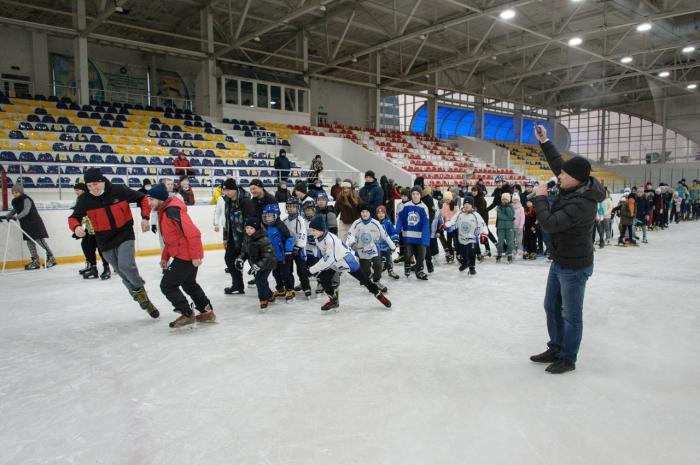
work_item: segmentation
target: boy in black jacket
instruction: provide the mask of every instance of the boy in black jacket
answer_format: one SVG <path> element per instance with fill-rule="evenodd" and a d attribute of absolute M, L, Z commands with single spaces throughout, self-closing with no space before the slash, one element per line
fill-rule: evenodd
<path fill-rule="evenodd" d="M 245 222 L 245 235 L 241 247 L 241 254 L 235 261 L 235 268 L 241 273 L 246 259 L 250 264 L 249 274 L 254 275 L 261 309 L 265 313 L 269 303 L 275 300 L 269 285 L 268 280 L 270 274 L 277 264 L 275 253 L 271 242 L 264 228 L 261 227 L 260 222 L 257 217 L 249 217 Z"/>

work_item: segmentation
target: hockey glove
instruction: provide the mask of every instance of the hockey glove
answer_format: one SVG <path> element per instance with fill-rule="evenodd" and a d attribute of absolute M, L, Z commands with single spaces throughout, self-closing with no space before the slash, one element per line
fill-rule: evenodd
<path fill-rule="evenodd" d="M 253 264 L 248 272 L 249 276 L 250 275 L 256 276 L 259 271 L 260 271 L 260 267 L 258 265 L 254 264 L 254 266 Z"/>
<path fill-rule="evenodd" d="M 239 271 L 242 271 L 244 267 L 244 260 L 240 258 L 237 258 L 234 263 L 235 268 Z"/>
<path fill-rule="evenodd" d="M 156 225 L 152 225 L 151 228 L 152 233 L 157 234 L 158 230 L 158 226 Z"/>

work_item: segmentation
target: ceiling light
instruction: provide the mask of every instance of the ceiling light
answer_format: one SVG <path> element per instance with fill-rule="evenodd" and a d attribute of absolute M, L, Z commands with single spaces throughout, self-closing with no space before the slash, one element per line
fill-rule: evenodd
<path fill-rule="evenodd" d="M 658 76 L 662 78 L 665 78 L 670 76 L 670 72 L 668 71 L 663 71 L 659 73 Z"/>
<path fill-rule="evenodd" d="M 621 63 L 628 64 L 626 63 L 631 63 L 633 60 L 634 59 L 630 56 L 626 56 L 620 59 Z"/>
<path fill-rule="evenodd" d="M 697 88 L 697 84 L 693 83 L 687 85 L 687 89 L 692 90 L 696 89 Z"/>
<path fill-rule="evenodd" d="M 515 17 L 516 13 L 513 9 L 507 9 L 502 11 L 499 15 L 501 19 L 505 20 L 509 20 Z"/>
<path fill-rule="evenodd" d="M 352 62 L 355 63 L 357 63 L 358 60 L 357 57 L 353 56 L 352 58 Z"/>
<path fill-rule="evenodd" d="M 568 42 L 569 46 L 577 46 L 581 44 L 583 42 L 581 38 L 579 37 L 574 37 L 570 39 L 569 40 Z"/>
<path fill-rule="evenodd" d="M 683 54 L 684 53 L 690 53 L 696 50 L 694 46 L 687 46 L 682 49 Z"/>
<path fill-rule="evenodd" d="M 497 60 L 499 58 L 497 56 L 493 56 L 492 58 L 493 60 Z"/>
<path fill-rule="evenodd" d="M 254 39 L 255 42 L 260 42 L 261 40 L 259 36 L 256 36 Z"/>
<path fill-rule="evenodd" d="M 326 7 L 325 5 L 320 5 L 319 8 L 320 11 L 325 12 L 327 8 Z"/>
<path fill-rule="evenodd" d="M 646 22 L 638 25 L 636 29 L 639 32 L 643 32 L 648 31 L 652 28 L 652 24 L 648 22 Z"/>
<path fill-rule="evenodd" d="M 421 40 L 425 40 L 426 38 L 426 36 L 424 35 L 420 35 L 419 38 Z"/>

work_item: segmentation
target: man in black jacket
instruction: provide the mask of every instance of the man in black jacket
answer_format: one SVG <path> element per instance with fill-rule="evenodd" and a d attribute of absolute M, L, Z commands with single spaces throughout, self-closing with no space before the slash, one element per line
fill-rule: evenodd
<path fill-rule="evenodd" d="M 547 325 L 550 339 L 546 352 L 530 357 L 533 362 L 548 363 L 547 371 L 556 374 L 574 370 L 583 330 L 582 313 L 586 282 L 593 272 L 593 244 L 591 239 L 598 202 L 602 201 L 605 196 L 603 187 L 596 179 L 590 176 L 591 164 L 583 157 L 575 157 L 565 162 L 547 135 L 544 126 L 536 126 L 536 136 L 552 170 L 560 182 L 560 194 L 550 207 L 547 197 L 547 184 L 542 184 L 536 188 L 534 202 L 537 219 L 544 231 L 549 234 L 549 249 L 552 261 L 548 278 L 544 305 L 547 318 Z"/>
<path fill-rule="evenodd" d="M 241 271 L 235 266 L 235 262 L 241 253 L 241 249 L 244 237 L 245 220 L 256 215 L 255 208 L 252 201 L 246 192 L 242 188 L 238 187 L 234 179 L 230 178 L 225 181 L 223 186 L 224 212 L 224 218 L 223 239 L 225 250 L 225 261 L 232 278 L 232 285 L 224 289 L 225 294 L 245 294 L 244 290 L 243 277 Z"/>
<path fill-rule="evenodd" d="M 278 157 L 275 158 L 274 163 L 274 170 L 282 170 L 277 172 L 278 180 L 283 181 L 281 180 L 287 181 L 289 177 L 289 173 L 291 168 L 291 164 L 290 160 L 286 156 L 286 149 L 280 149 Z"/>

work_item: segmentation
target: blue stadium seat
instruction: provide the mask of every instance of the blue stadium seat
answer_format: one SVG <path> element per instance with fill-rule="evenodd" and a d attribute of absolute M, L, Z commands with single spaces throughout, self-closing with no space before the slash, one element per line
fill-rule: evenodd
<path fill-rule="evenodd" d="M 224 160 L 220 158 L 215 158 L 213 161 L 213 165 L 216 166 L 225 166 Z"/>
<path fill-rule="evenodd" d="M 84 105 L 82 105 L 81 110 L 84 111 L 89 112 L 93 112 L 94 110 L 92 106 L 93 105 L 86 104 Z"/>
<path fill-rule="evenodd" d="M 111 146 L 107 144 L 105 144 L 100 147 L 100 152 L 103 153 L 114 153 L 114 152 Z"/>
<path fill-rule="evenodd" d="M 182 132 L 182 128 L 181 127 L 177 125 L 173 125 L 171 130 L 175 132 Z"/>
<path fill-rule="evenodd" d="M 214 151 L 209 149 L 205 151 L 204 154 L 205 157 L 216 157 L 216 155 Z"/>
<path fill-rule="evenodd" d="M 100 113 L 94 112 L 94 111 L 90 113 L 90 118 L 93 119 L 101 120 L 102 119 Z"/>
<path fill-rule="evenodd" d="M 159 146 L 166 147 L 170 146 L 170 144 L 167 139 L 159 139 L 158 144 Z"/>
<path fill-rule="evenodd" d="M 221 169 L 215 169 L 214 172 L 214 176 L 226 176 L 225 171 Z"/>
<path fill-rule="evenodd" d="M 194 140 L 200 141 L 204 141 L 205 140 L 203 135 L 198 133 L 194 135 Z"/>
<path fill-rule="evenodd" d="M 49 166 L 47 167 L 46 168 L 46 173 L 49 174 L 59 174 L 59 167 L 57 166 Z"/>
<path fill-rule="evenodd" d="M 204 155 L 201 149 L 196 149 L 192 151 L 192 155 L 196 157 L 202 157 Z"/>
<path fill-rule="evenodd" d="M 93 154 L 91 156 L 90 154 L 89 162 L 92 164 L 100 164 L 104 163 L 104 161 L 101 155 Z"/>
<path fill-rule="evenodd" d="M 267 178 L 263 179 L 263 185 L 266 187 L 272 187 L 273 185 L 272 180 L 270 178 Z"/>
<path fill-rule="evenodd" d="M 201 166 L 213 166 L 213 164 L 212 160 L 208 158 L 203 158 L 202 161 Z"/>
<path fill-rule="evenodd" d="M 100 126 L 103 127 L 110 127 L 112 126 L 110 122 L 110 121 L 103 119 L 101 120 L 100 121 Z"/>
<path fill-rule="evenodd" d="M 170 168 L 163 168 L 161 171 L 161 175 L 166 176 L 174 176 L 174 170 Z"/>
<path fill-rule="evenodd" d="M 60 187 L 64 188 L 68 188 L 73 187 L 74 184 L 72 182 L 70 178 L 63 176 L 59 178 L 59 183 Z"/>
<path fill-rule="evenodd" d="M 160 129 L 160 125 L 158 124 L 153 123 L 149 125 L 149 129 L 152 130 L 159 131 Z"/>
<path fill-rule="evenodd" d="M 42 107 L 37 107 L 36 109 L 35 107 L 34 113 L 38 115 L 47 115 L 48 113 L 46 109 Z"/>
<path fill-rule="evenodd" d="M 256 166 L 256 161 L 254 160 L 247 160 L 247 165 L 248 167 L 252 167 Z"/>
<path fill-rule="evenodd" d="M 196 158 L 190 158 L 189 160 L 192 166 L 201 166 L 201 162 L 200 159 Z"/>
<path fill-rule="evenodd" d="M 77 126 L 73 125 L 69 125 L 65 128 L 67 133 L 80 133 L 80 129 Z"/>
<path fill-rule="evenodd" d="M 48 153 L 40 153 L 38 156 L 37 160 L 40 162 L 47 162 L 51 163 L 54 162 L 54 158 L 52 154 Z"/>
<path fill-rule="evenodd" d="M 80 132 L 84 134 L 93 134 L 94 132 L 91 126 L 82 126 Z"/>
<path fill-rule="evenodd" d="M 23 131 L 15 130 L 11 130 L 9 133 L 9 138 L 12 139 L 23 139 L 25 138 L 23 133 L 21 132 Z"/>
<path fill-rule="evenodd" d="M 170 131 L 171 129 L 171 127 L 167 124 L 162 124 L 160 129 L 163 131 Z"/>
<path fill-rule="evenodd" d="M 60 124 L 67 125 L 71 123 L 69 119 L 70 118 L 68 118 L 64 116 L 61 116 L 57 118 L 57 124 Z"/>
<path fill-rule="evenodd" d="M 182 147 L 182 145 L 180 141 L 178 140 L 171 139 L 170 146 L 175 147 Z"/>
<path fill-rule="evenodd" d="M 112 121 L 115 119 L 113 115 L 108 113 L 105 113 L 102 117 L 102 121 Z"/>
<path fill-rule="evenodd" d="M 244 136 L 247 137 L 253 137 L 253 136 L 252 132 L 248 131 L 245 131 Z"/>
<path fill-rule="evenodd" d="M 77 114 L 77 117 L 83 119 L 87 119 L 89 118 L 89 114 L 87 112 L 83 111 L 79 111 Z"/>
<path fill-rule="evenodd" d="M 171 132 L 171 138 L 174 139 L 182 139 L 182 138 L 179 132 Z"/>
<path fill-rule="evenodd" d="M 162 138 L 170 138 L 170 133 L 168 132 L 163 131 L 159 133 L 159 137 Z"/>
<path fill-rule="evenodd" d="M 76 163 L 88 163 L 87 157 L 83 156 L 85 155 L 78 154 L 76 153 L 73 157 L 73 162 Z"/>
<path fill-rule="evenodd" d="M 27 121 L 30 122 L 34 123 L 35 122 L 39 122 L 41 121 L 39 117 L 36 115 L 31 114 L 27 116 Z"/>
<path fill-rule="evenodd" d="M 166 165 L 173 165 L 174 162 L 172 157 L 163 157 L 163 164 Z"/>
<path fill-rule="evenodd" d="M 239 183 L 241 187 L 249 187 L 250 185 L 250 180 L 246 178 L 241 178 Z"/>
<path fill-rule="evenodd" d="M 105 163 L 110 164 L 119 164 L 120 162 L 119 158 L 115 155 L 107 155 L 105 159 Z"/>
<path fill-rule="evenodd" d="M 37 187 L 44 188 L 54 188 L 55 186 L 54 182 L 53 181 L 50 177 L 39 177 L 37 180 Z"/>
<path fill-rule="evenodd" d="M 121 177 L 112 177 L 111 182 L 112 184 L 117 185 L 124 185 L 125 183 L 123 178 Z"/>
<path fill-rule="evenodd" d="M 114 171 L 115 171 L 115 174 L 120 175 L 127 175 L 127 167 L 121 166 L 123 167 L 116 167 Z"/>
<path fill-rule="evenodd" d="M 92 135 L 91 135 L 89 140 L 90 140 L 91 143 L 103 143 L 103 140 L 100 135 L 94 134 Z M 102 149 L 101 150 L 102 152 Z"/>
<path fill-rule="evenodd" d="M 86 144 L 84 148 L 84 151 L 90 153 L 99 153 L 100 151 L 95 144 Z"/>
<path fill-rule="evenodd" d="M 101 170 L 102 174 L 106 175 L 110 175 L 115 174 L 115 171 L 113 167 L 109 166 L 105 167 L 102 167 Z M 117 172 L 116 174 L 126 174 L 126 172 L 122 173 Z"/>
<path fill-rule="evenodd" d="M 191 187 L 200 187 L 201 184 L 197 178 L 192 178 L 191 177 L 190 182 Z"/>
<path fill-rule="evenodd" d="M 142 186 L 142 182 L 137 178 L 130 177 L 128 180 L 128 184 L 130 188 L 139 188 Z"/>
<path fill-rule="evenodd" d="M 118 121 L 122 122 L 126 122 L 126 117 L 123 115 L 120 114 L 116 116 L 115 120 Z"/>
<path fill-rule="evenodd" d="M 44 123 L 37 123 L 34 125 L 34 129 L 38 131 L 50 131 L 49 126 Z"/>
<path fill-rule="evenodd" d="M 21 130 L 32 130 L 33 128 L 31 124 L 27 122 L 20 122 L 18 125 L 18 129 Z"/>
<path fill-rule="evenodd" d="M 44 168 L 42 166 L 38 165 L 30 165 L 32 166 L 28 166 L 25 172 L 31 174 L 45 174 Z"/>
<path fill-rule="evenodd" d="M 36 162 L 37 160 L 35 156 L 32 152 L 23 152 L 19 154 L 19 159 L 20 161 L 29 162 Z"/>
<path fill-rule="evenodd" d="M 135 159 L 134 163 L 136 164 L 147 165 L 148 163 L 148 159 L 144 156 L 137 156 Z"/>
<path fill-rule="evenodd" d="M 115 128 L 124 128 L 124 126 L 122 122 L 118 120 L 117 120 L 113 122 L 112 127 Z"/>
<path fill-rule="evenodd" d="M 182 135 L 182 139 L 185 140 L 193 140 L 193 138 L 192 134 L 188 133 L 183 133 Z"/>
<path fill-rule="evenodd" d="M 35 186 L 34 182 L 32 178 L 28 176 L 23 176 L 20 178 L 18 178 L 18 182 L 22 184 L 25 188 L 34 188 Z"/>
<path fill-rule="evenodd" d="M 221 142 L 218 142 L 216 145 L 216 147 L 217 149 L 226 150 L 227 148 L 225 144 Z"/>
<path fill-rule="evenodd" d="M 151 165 L 158 165 L 162 164 L 162 161 L 160 157 L 156 156 L 152 156 L 149 161 Z"/>

